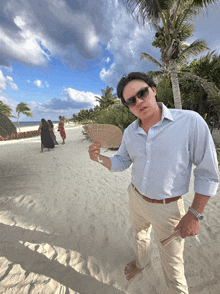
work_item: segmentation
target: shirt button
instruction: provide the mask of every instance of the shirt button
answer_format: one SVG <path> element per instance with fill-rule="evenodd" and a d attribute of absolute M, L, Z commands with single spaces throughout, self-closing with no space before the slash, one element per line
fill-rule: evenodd
<path fill-rule="evenodd" d="M 148 159 L 147 163 L 151 162 L 149 161 Z"/>

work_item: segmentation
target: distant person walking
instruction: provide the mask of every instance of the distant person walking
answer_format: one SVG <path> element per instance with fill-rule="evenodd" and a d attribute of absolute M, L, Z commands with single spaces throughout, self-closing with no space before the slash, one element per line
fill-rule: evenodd
<path fill-rule="evenodd" d="M 49 129 L 49 125 L 45 119 L 42 119 L 39 127 L 38 132 L 41 132 L 41 151 L 42 153 L 44 148 L 48 148 L 48 151 L 50 151 L 50 149 L 54 148 L 54 143 L 52 138 L 51 137 Z"/>
<path fill-rule="evenodd" d="M 51 120 L 49 120 L 47 121 L 49 125 L 49 129 L 52 140 L 53 138 L 54 145 L 59 145 L 56 139 L 56 137 L 54 133 L 54 126 Z"/>
<path fill-rule="evenodd" d="M 59 116 L 60 121 L 59 122 L 58 131 L 59 131 L 61 136 L 63 140 L 62 144 L 65 144 L 66 135 L 64 127 L 64 122 L 62 118 L 62 116 Z"/>

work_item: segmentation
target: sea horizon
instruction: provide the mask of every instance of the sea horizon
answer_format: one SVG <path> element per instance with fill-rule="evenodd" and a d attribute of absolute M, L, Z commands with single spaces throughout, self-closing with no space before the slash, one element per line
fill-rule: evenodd
<path fill-rule="evenodd" d="M 41 121 L 21 121 L 20 123 L 19 121 L 19 126 L 22 127 L 28 127 L 33 126 L 40 125 Z M 17 128 L 17 122 L 12 122 L 16 128 Z M 60 121 L 52 121 L 54 123 L 52 124 L 57 123 Z"/>

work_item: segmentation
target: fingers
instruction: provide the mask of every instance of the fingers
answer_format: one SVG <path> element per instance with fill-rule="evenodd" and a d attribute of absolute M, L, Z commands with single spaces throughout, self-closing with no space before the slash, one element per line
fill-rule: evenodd
<path fill-rule="evenodd" d="M 98 157 L 100 156 L 100 151 L 101 145 L 99 143 L 95 143 L 89 146 L 89 151 L 88 149 L 89 155 L 91 160 L 98 161 Z"/>
<path fill-rule="evenodd" d="M 182 238 L 186 238 L 186 237 L 198 235 L 199 231 L 195 230 L 197 231 L 193 231 L 187 228 L 180 228 L 180 235 Z"/>

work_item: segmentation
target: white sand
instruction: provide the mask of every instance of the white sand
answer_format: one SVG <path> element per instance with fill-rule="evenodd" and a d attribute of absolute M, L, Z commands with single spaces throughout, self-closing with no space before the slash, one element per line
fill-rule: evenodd
<path fill-rule="evenodd" d="M 67 124 L 66 129 L 67 138 L 65 145 L 57 145 L 53 151 L 40 153 L 40 137 L 0 142 L 0 285 L 0 293 L 9 294 L 70 294 L 74 293 L 87 294 L 117 294 L 121 293 L 138 294 L 164 293 L 165 287 L 157 246 L 152 233 L 152 264 L 128 283 L 123 274 L 124 265 L 135 258 L 133 231 L 129 218 L 127 188 L 130 182 L 130 169 L 119 173 L 111 173 L 101 165 L 90 160 L 87 152 L 90 142 L 84 139 L 81 126 L 74 127 Z M 220 190 L 217 195 L 210 200 L 204 212 L 205 219 L 201 223 L 201 228 L 199 236 L 201 243 L 197 242 L 193 236 L 186 239 L 185 254 L 186 276 L 191 294 L 220 294 L 220 200 Z M 193 178 L 192 176 L 189 193 L 184 196 L 186 210 L 193 200 Z M 56 130 L 57 142 L 62 143 L 60 135 Z M 116 151 L 107 151 L 104 155 L 112 156 Z"/>

